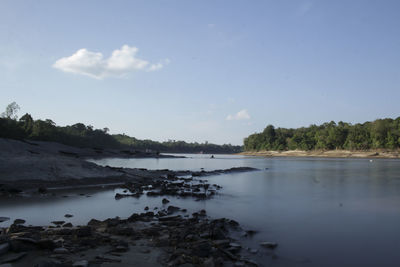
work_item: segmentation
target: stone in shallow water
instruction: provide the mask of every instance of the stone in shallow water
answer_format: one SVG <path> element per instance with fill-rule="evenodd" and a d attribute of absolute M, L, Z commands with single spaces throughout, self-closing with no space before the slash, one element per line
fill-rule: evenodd
<path fill-rule="evenodd" d="M 15 219 L 14 222 L 14 224 L 24 224 L 26 221 L 22 219 Z"/>
<path fill-rule="evenodd" d="M 0 223 L 10 220 L 10 218 L 8 217 L 0 217 Z"/>
<path fill-rule="evenodd" d="M 266 248 L 273 249 L 274 249 L 279 245 L 275 242 L 264 242 L 260 243 L 260 245 Z"/>
<path fill-rule="evenodd" d="M 61 225 L 65 223 L 65 221 L 53 221 L 50 223 L 57 225 Z"/>
<path fill-rule="evenodd" d="M 61 248 L 57 248 L 52 251 L 56 254 L 67 254 L 70 252 L 65 248 L 59 247 Z"/>
<path fill-rule="evenodd" d="M 0 262 L 0 264 L 9 263 L 17 261 L 27 255 L 27 253 L 25 252 L 20 252 L 22 253 L 18 253 L 12 254 L 10 255 L 5 258 L 3 258 Z"/>
<path fill-rule="evenodd" d="M 0 244 L 0 256 L 8 252 L 9 248 L 10 248 L 9 243 L 3 243 L 5 244 Z"/>
<path fill-rule="evenodd" d="M 82 261 L 78 261 L 72 264 L 74 265 L 71 266 L 76 267 L 87 267 L 88 265 L 88 261 L 86 260 L 80 260 Z"/>

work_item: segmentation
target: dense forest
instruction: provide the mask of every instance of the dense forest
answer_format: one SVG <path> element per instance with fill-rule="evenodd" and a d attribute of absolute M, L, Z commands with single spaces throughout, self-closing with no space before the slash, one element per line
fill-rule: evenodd
<path fill-rule="evenodd" d="M 379 119 L 372 122 L 366 122 L 362 124 L 353 124 L 341 122 L 336 123 L 332 121 L 318 126 L 314 125 L 295 129 L 279 128 L 269 125 L 265 128 L 263 132 L 253 134 L 244 139 L 244 151 L 274 150 L 328 150 L 337 149 L 358 150 L 381 149 L 387 149 L 394 150 L 400 148 L 400 117 L 394 119 Z"/>
<path fill-rule="evenodd" d="M 17 113 L 20 107 L 14 102 L 7 106 L 6 111 L 0 115 L 0 138 L 23 139 L 42 141 L 52 141 L 78 147 L 103 148 L 121 149 L 148 150 L 163 152 L 200 153 L 198 152 L 209 153 L 237 153 L 243 151 L 241 146 L 211 144 L 207 142 L 203 143 L 189 143 L 182 141 L 176 141 L 158 142 L 150 140 L 141 140 L 125 135 L 112 135 L 108 133 L 109 128 L 95 129 L 91 126 L 80 123 L 68 126 L 57 126 L 51 119 L 41 120 L 34 120 L 31 115 L 27 113 L 18 119 Z"/>

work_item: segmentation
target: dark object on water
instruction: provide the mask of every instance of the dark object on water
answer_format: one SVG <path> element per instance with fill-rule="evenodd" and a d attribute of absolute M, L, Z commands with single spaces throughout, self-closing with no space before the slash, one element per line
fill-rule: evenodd
<path fill-rule="evenodd" d="M 22 219 L 15 219 L 14 222 L 14 224 L 19 225 L 20 224 L 24 224 L 26 221 Z"/>
<path fill-rule="evenodd" d="M 266 248 L 271 249 L 275 249 L 278 245 L 277 243 L 273 242 L 263 242 L 261 243 L 260 244 L 260 245 Z"/>
<path fill-rule="evenodd" d="M 39 193 L 43 194 L 47 193 L 47 188 L 43 187 L 39 187 L 38 190 Z"/>
<path fill-rule="evenodd" d="M 0 217 L 0 223 L 3 222 L 10 220 L 10 218 L 8 217 Z"/>
<path fill-rule="evenodd" d="M 215 155 L 211 155 L 210 159 L 211 157 L 213 160 L 214 156 Z"/>

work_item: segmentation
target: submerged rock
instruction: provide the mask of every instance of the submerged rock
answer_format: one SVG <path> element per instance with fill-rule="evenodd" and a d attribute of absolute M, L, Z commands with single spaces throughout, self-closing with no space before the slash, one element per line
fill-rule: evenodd
<path fill-rule="evenodd" d="M 8 217 L 0 217 L 0 223 L 10 220 L 10 218 Z"/>
<path fill-rule="evenodd" d="M 66 222 L 64 221 L 52 221 L 51 223 L 56 225 L 59 226 L 64 224 Z"/>
<path fill-rule="evenodd" d="M 89 264 L 87 260 L 82 260 L 80 261 L 74 262 L 72 266 L 75 267 L 87 267 Z"/>
<path fill-rule="evenodd" d="M 10 248 L 10 247 L 9 243 L 3 243 L 5 244 L 0 244 L 0 256 L 8 252 Z"/>
<path fill-rule="evenodd" d="M 275 249 L 278 245 L 278 243 L 274 242 L 264 242 L 260 243 L 260 246 L 270 249 Z"/>
<path fill-rule="evenodd" d="M 24 224 L 26 221 L 22 219 L 15 219 L 14 222 L 14 224 Z"/>

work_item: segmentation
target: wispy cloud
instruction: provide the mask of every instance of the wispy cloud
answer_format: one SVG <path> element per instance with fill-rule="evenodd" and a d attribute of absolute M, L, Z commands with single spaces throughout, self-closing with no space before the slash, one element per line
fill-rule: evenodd
<path fill-rule="evenodd" d="M 102 79 L 106 77 L 122 77 L 134 71 L 155 71 L 163 68 L 170 61 L 166 59 L 161 62 L 153 64 L 145 60 L 137 58 L 136 55 L 138 51 L 138 48 L 124 45 L 119 49 L 114 50 L 109 58 L 104 59 L 103 54 L 99 52 L 93 52 L 83 48 L 78 50 L 71 56 L 58 59 L 53 65 L 53 67 L 62 71 L 72 73 L 83 75 L 98 79 Z"/>
<path fill-rule="evenodd" d="M 226 118 L 226 120 L 247 120 L 251 118 L 247 110 L 245 109 L 242 110 L 233 115 L 229 114 Z"/>

